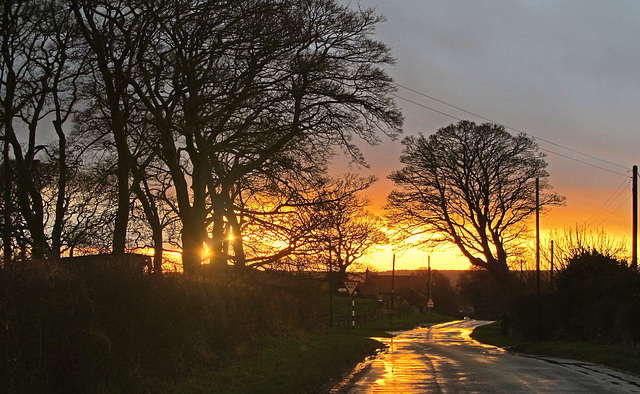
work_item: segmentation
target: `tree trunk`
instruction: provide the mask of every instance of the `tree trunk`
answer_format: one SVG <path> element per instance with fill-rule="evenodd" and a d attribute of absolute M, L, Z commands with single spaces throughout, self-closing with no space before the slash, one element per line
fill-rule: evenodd
<path fill-rule="evenodd" d="M 12 177 L 11 164 L 9 158 L 9 142 L 5 138 L 3 148 L 3 185 L 4 189 L 3 196 L 4 201 L 3 208 L 3 226 L 2 230 L 3 248 L 3 261 L 5 268 L 12 260 L 12 209 L 12 200 L 11 196 L 12 186 Z"/>
<path fill-rule="evenodd" d="M 153 269 L 153 273 L 157 275 L 162 275 L 163 251 L 163 241 L 162 230 L 158 235 L 154 229 L 154 236 L 153 234 L 154 242 L 154 246 Z"/>
<path fill-rule="evenodd" d="M 160 221 L 157 205 L 155 203 L 154 198 L 144 178 L 144 174 L 141 170 L 136 168 L 135 174 L 137 179 L 132 182 L 132 191 L 136 194 L 145 214 L 148 223 L 152 231 L 152 235 L 154 247 L 153 272 L 155 274 L 162 274 L 163 242 L 163 227 Z M 144 191 L 140 184 L 142 181 L 144 188 Z"/>
<path fill-rule="evenodd" d="M 183 218 L 182 241 L 182 260 L 184 273 L 191 274 L 200 272 L 202 257 L 202 251 L 204 239 L 204 233 L 203 225 L 196 220 Z"/>
<path fill-rule="evenodd" d="M 222 200 L 222 196 L 212 194 L 211 196 L 213 225 L 211 236 L 208 240 L 208 245 L 211 251 L 212 255 L 210 259 L 210 263 L 215 271 L 228 265 L 228 236 L 226 233 L 226 226 L 224 220 L 224 204 Z"/>
<path fill-rule="evenodd" d="M 129 216 L 130 199 L 129 176 L 131 165 L 131 161 L 128 148 L 124 136 L 118 136 L 119 133 L 114 131 L 115 140 L 118 147 L 118 160 L 116 173 L 118 182 L 118 204 L 114 226 L 113 243 L 113 248 L 112 253 L 117 255 L 125 253 L 127 231 Z"/>
<path fill-rule="evenodd" d="M 227 217 L 229 225 L 231 230 L 229 236 L 233 236 L 232 242 L 234 253 L 234 266 L 237 270 L 241 270 L 246 267 L 246 259 L 240 225 L 237 218 L 233 210 L 227 209 Z"/>
<path fill-rule="evenodd" d="M 66 206 L 65 202 L 67 179 L 68 175 L 66 159 L 66 137 L 59 121 L 55 121 L 54 126 L 59 139 L 59 168 L 58 191 L 56 205 L 54 224 L 52 231 L 52 257 L 56 259 L 60 258 L 61 248 L 61 241 L 65 212 L 66 214 Z"/>
<path fill-rule="evenodd" d="M 494 259 L 487 263 L 487 269 L 490 273 L 496 280 L 499 284 L 504 292 L 508 293 L 510 289 L 510 285 L 511 279 L 510 271 L 506 262 Z"/>

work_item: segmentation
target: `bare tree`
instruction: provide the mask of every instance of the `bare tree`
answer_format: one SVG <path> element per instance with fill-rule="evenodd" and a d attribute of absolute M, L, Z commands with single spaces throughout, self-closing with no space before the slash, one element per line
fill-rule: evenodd
<path fill-rule="evenodd" d="M 48 77 L 38 64 L 47 63 L 43 55 L 46 38 L 38 25 L 43 22 L 38 13 L 37 2 L 1 2 L 2 23 L 1 48 L 2 74 L 0 80 L 3 138 L 10 148 L 15 165 L 18 198 L 20 210 L 28 226 L 32 242 L 32 252 L 34 257 L 43 258 L 49 249 L 44 232 L 42 200 L 32 174 L 38 161 L 36 156 L 41 149 L 36 143 L 36 128 L 39 122 L 44 116 L 43 109 L 48 92 L 44 91 Z M 20 131 L 27 133 L 27 141 L 21 141 L 18 137 Z M 5 169 L 10 168 L 5 161 Z"/>
<path fill-rule="evenodd" d="M 616 238 L 608 235 L 604 229 L 592 229 L 586 225 L 577 225 L 572 228 L 565 228 L 561 232 L 554 230 L 550 233 L 548 238 L 544 244 L 550 245 L 550 241 L 554 240 L 554 264 L 556 269 L 561 269 L 566 268 L 570 260 L 585 254 L 593 254 L 596 252 L 603 256 L 622 261 L 628 259 L 629 253 L 625 240 L 616 240 Z M 544 248 L 542 251 L 543 258 L 550 262 L 550 249 Z"/>
<path fill-rule="evenodd" d="M 270 182 L 263 188 L 256 190 L 256 182 L 252 186 L 251 193 L 246 189 L 235 205 L 234 215 L 241 227 L 240 233 L 231 227 L 230 242 L 234 247 L 234 259 L 244 256 L 246 265 L 253 267 L 272 267 L 280 269 L 285 259 L 298 261 L 302 258 L 317 253 L 314 230 L 323 225 L 323 218 L 318 214 L 317 206 L 324 197 L 323 191 L 329 181 L 324 175 L 314 181 L 281 177 L 282 182 Z M 242 244 L 242 256 L 238 256 L 236 244 Z"/>
<path fill-rule="evenodd" d="M 332 265 L 332 269 L 336 269 L 341 280 L 347 279 L 347 270 L 358 260 L 373 253 L 382 245 L 388 243 L 388 238 L 384 230 L 384 223 L 382 219 L 366 210 L 369 201 L 352 192 L 348 192 L 323 204 L 322 208 L 325 220 L 325 226 L 319 229 L 319 238 L 323 240 L 323 258 Z M 354 181 L 364 183 L 362 189 L 368 188 L 376 180 L 375 178 L 361 179 L 346 178 L 344 185 L 349 187 L 350 183 Z"/>
<path fill-rule="evenodd" d="M 321 151 L 340 143 L 358 159 L 362 159 L 350 139 L 356 135 L 372 143 L 377 141 L 377 131 L 382 130 L 391 135 L 398 133 L 402 118 L 388 94 L 393 89 L 390 79 L 380 67 L 392 61 L 387 47 L 368 38 L 380 18 L 371 11 L 351 11 L 328 0 L 290 1 L 268 1 L 196 2 L 187 0 L 154 4 L 154 8 L 140 12 L 150 17 L 144 42 L 151 43 L 137 60 L 139 78 L 131 81 L 138 99 L 150 113 L 150 120 L 157 127 L 163 158 L 172 177 L 183 227 L 182 246 L 185 271 L 194 271 L 200 264 L 203 244 L 207 243 L 218 265 L 226 265 L 227 228 L 234 225 L 232 206 L 241 181 L 278 158 L 282 152 L 304 148 Z"/>
<path fill-rule="evenodd" d="M 129 119 L 133 104 L 130 100 L 129 83 L 137 54 L 146 43 L 134 38 L 140 28 L 141 18 L 140 10 L 134 2 L 120 2 L 81 0 L 70 1 L 70 7 L 75 16 L 78 27 L 83 36 L 91 55 L 90 60 L 93 67 L 93 84 L 89 91 L 93 106 L 99 110 L 113 141 L 117 154 L 117 163 L 116 170 L 118 184 L 117 213 L 114 224 L 112 251 L 115 254 L 125 253 L 126 239 L 130 205 L 130 178 L 133 159 L 131 153 L 129 135 L 131 131 Z"/>
<path fill-rule="evenodd" d="M 334 179 L 326 177 L 316 178 L 315 182 L 307 181 L 302 185 L 287 184 L 289 191 L 277 190 L 276 194 L 267 193 L 252 197 L 244 208 L 245 222 L 244 235 L 248 253 L 247 263 L 251 266 L 269 267 L 279 269 L 287 269 L 292 268 L 297 271 L 326 271 L 330 259 L 334 259 L 333 268 L 344 277 L 348 268 L 359 259 L 375 251 L 376 247 L 387 241 L 381 220 L 364 209 L 369 202 L 357 194 L 372 185 L 376 181 L 374 177 L 363 178 L 352 175 Z"/>
<path fill-rule="evenodd" d="M 546 162 L 537 152 L 537 146 L 533 140 L 525 135 L 512 136 L 501 126 L 487 123 L 478 125 L 468 120 L 442 128 L 428 138 L 423 135 L 408 137 L 403 140 L 405 148 L 400 160 L 406 166 L 388 176 L 399 188 L 391 193 L 388 198 L 389 220 L 404 238 L 419 237 L 418 244 L 428 248 L 444 245 L 455 245 L 471 264 L 488 270 L 503 287 L 507 286 L 509 273 L 508 258 L 508 248 L 522 241 L 527 232 L 527 220 L 536 209 L 535 192 L 535 179 L 540 178 L 540 205 L 543 209 L 563 202 L 563 197 L 547 191 L 550 187 L 547 181 Z"/>
<path fill-rule="evenodd" d="M 283 194 L 280 201 L 303 196 L 311 184 L 291 194 L 284 182 L 297 173 L 301 179 L 325 171 L 316 165 L 328 161 L 337 145 L 359 163 L 364 161 L 352 138 L 378 143 L 380 131 L 394 138 L 400 131 L 402 117 L 389 94 L 394 88 L 383 67 L 393 62 L 386 46 L 370 38 L 381 18 L 370 10 L 353 11 L 333 0 L 235 0 L 224 2 L 174 1 L 31 0 L 1 3 L 1 105 L 5 198 L 16 198 L 22 219 L 13 221 L 13 204 L 4 204 L 3 256 L 10 256 L 12 224 L 23 223 L 34 257 L 71 252 L 96 240 L 87 235 L 99 227 L 87 218 L 88 205 L 74 202 L 72 197 L 81 194 L 94 205 L 96 218 L 111 218 L 114 206 L 99 197 L 113 197 L 108 183 L 100 185 L 103 195 L 93 195 L 76 183 L 82 179 L 116 180 L 115 217 L 100 230 L 110 232 L 111 240 L 98 247 L 120 254 L 125 250 L 132 205 L 142 209 L 158 255 L 162 254 L 164 228 L 175 225 L 174 216 L 162 216 L 171 211 L 180 218 L 184 269 L 195 272 L 201 264 L 203 245 L 213 251 L 212 262 L 217 265 L 256 263 L 255 256 L 246 257 L 243 234 L 250 220 L 260 216 L 247 210 L 247 197 Z M 41 145 L 38 134 L 44 122 L 51 126 L 57 137 L 55 145 Z M 57 184 L 43 184 L 37 170 L 46 150 L 49 161 L 42 167 Z M 74 141 L 70 141 L 66 126 L 72 118 L 75 122 Z M 86 238 L 78 226 L 88 225 Z M 310 230 L 301 225 L 299 237 Z M 85 171 L 99 169 L 94 178 Z M 7 176 L 15 168 L 16 177 Z"/>
<path fill-rule="evenodd" d="M 17 185 L 16 192 L 21 213 L 28 227 L 33 257 L 40 258 L 50 255 L 58 256 L 64 194 L 66 138 L 63 126 L 70 118 L 77 99 L 77 82 L 83 68 L 82 53 L 77 51 L 78 38 L 69 10 L 56 0 L 30 0 L 22 2 L 4 2 L 0 3 L 1 23 L 0 51 L 2 66 L 0 81 L 0 108 L 2 119 L 3 138 L 5 142 L 4 162 L 14 159 Z M 58 138 L 59 164 L 61 173 L 56 222 L 53 233 L 53 251 L 45 231 L 45 217 L 38 166 L 42 162 L 45 138 L 41 134 L 45 124 L 52 126 Z M 5 248 L 5 256 L 9 255 Z"/>

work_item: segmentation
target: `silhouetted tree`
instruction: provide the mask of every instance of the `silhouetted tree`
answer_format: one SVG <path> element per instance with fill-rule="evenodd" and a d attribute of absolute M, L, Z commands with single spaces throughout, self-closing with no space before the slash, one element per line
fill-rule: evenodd
<path fill-rule="evenodd" d="M 476 267 L 462 273 L 457 286 L 460 296 L 464 304 L 473 307 L 473 313 L 476 318 L 491 319 L 498 319 L 502 313 L 510 307 L 511 300 L 504 296 L 504 292 L 501 288 L 497 281 L 493 280 L 492 276 L 487 270 Z"/>
<path fill-rule="evenodd" d="M 176 226 L 175 216 L 179 217 L 185 271 L 198 271 L 204 244 L 213 252 L 210 261 L 219 266 L 231 262 L 239 267 L 258 262 L 256 255 L 247 256 L 243 234 L 251 221 L 270 212 L 247 205 L 247 200 L 277 196 L 280 201 L 303 207 L 305 193 L 316 186 L 310 180 L 323 176 L 334 149 L 338 145 L 358 163 L 364 160 L 352 139 L 356 137 L 375 144 L 381 131 L 392 137 L 400 132 L 402 117 L 389 94 L 394 88 L 383 67 L 393 62 L 386 46 L 370 38 L 381 18 L 371 10 L 354 11 L 331 0 L 235 0 L 224 2 L 185 0 L 172 1 L 32 0 L 1 3 L 2 63 L 0 108 L 2 117 L 3 163 L 13 163 L 17 177 L 4 176 L 5 198 L 13 198 L 18 204 L 4 204 L 3 256 L 10 256 L 15 209 L 19 209 L 29 249 L 35 257 L 73 252 L 84 246 L 120 253 L 149 234 L 156 251 L 158 271 L 166 228 Z M 56 141 L 48 146 L 40 143 L 42 124 L 51 120 Z M 47 175 L 58 183 L 39 185 L 38 163 L 46 163 Z M 84 190 L 77 181 L 103 181 Z M 103 227 L 87 217 L 89 211 L 100 221 L 110 218 Z M 287 187 L 286 181 L 297 177 L 296 191 Z M 132 207 L 136 209 L 135 228 L 130 228 Z M 299 226 L 300 240 L 312 229 Z M 101 245 L 88 246 L 101 237 Z M 80 202 L 72 201 L 78 196 L 87 197 Z M 76 226 L 88 225 L 86 233 Z"/>
<path fill-rule="evenodd" d="M 28 228 L 32 256 L 36 258 L 59 254 L 66 178 L 66 133 L 62 126 L 69 120 L 78 99 L 78 83 L 83 74 L 84 65 L 83 52 L 79 50 L 79 36 L 69 9 L 57 0 L 30 0 L 19 2 L 1 2 L 0 9 L 1 18 L 0 25 L 0 60 L 2 67 L 0 78 L 0 109 L 4 142 L 11 147 L 11 151 L 5 153 L 5 160 L 14 160 L 16 191 L 19 209 Z M 53 127 L 58 139 L 59 192 L 55 212 L 45 213 L 41 192 L 43 179 L 38 168 L 43 161 L 41 154 L 45 148 L 43 143 L 47 137 L 42 135 L 43 124 Z M 55 215 L 50 244 L 45 228 L 46 214 Z"/>
<path fill-rule="evenodd" d="M 115 172 L 118 186 L 117 203 L 117 213 L 114 221 L 112 250 L 113 254 L 122 254 L 125 250 L 130 207 L 130 178 L 133 162 L 130 136 L 132 132 L 130 118 L 134 103 L 131 99 L 129 80 L 132 76 L 134 61 L 145 46 L 150 44 L 139 33 L 143 22 L 141 13 L 144 11 L 134 2 L 119 2 L 84 0 L 74 0 L 69 2 L 76 19 L 78 27 L 85 40 L 92 67 L 93 83 L 87 87 L 90 102 L 103 122 L 117 152 Z"/>
<path fill-rule="evenodd" d="M 389 220 L 403 238 L 420 236 L 418 244 L 427 247 L 435 247 L 454 244 L 472 265 L 486 269 L 505 289 L 509 279 L 508 248 L 521 242 L 527 230 L 527 220 L 536 209 L 535 192 L 535 179 L 540 178 L 540 205 L 542 209 L 561 203 L 564 199 L 555 193 L 544 192 L 550 188 L 547 182 L 546 162 L 537 152 L 537 146 L 533 140 L 525 135 L 512 136 L 501 126 L 493 124 L 478 124 L 468 121 L 463 121 L 440 129 L 428 138 L 422 135 L 406 137 L 402 142 L 405 147 L 400 160 L 406 166 L 388 176 L 399 187 L 388 196 Z"/>
<path fill-rule="evenodd" d="M 634 274 L 629 267 L 626 261 L 617 260 L 616 258 L 602 254 L 595 249 L 589 251 L 583 251 L 570 258 L 566 267 L 558 273 L 557 283 L 558 291 L 570 293 L 574 300 L 588 305 L 598 300 L 613 299 L 620 300 L 630 297 L 632 289 Z"/>
<path fill-rule="evenodd" d="M 284 182 L 271 185 L 245 200 L 246 204 L 242 209 L 236 208 L 242 215 L 242 233 L 246 247 L 247 266 L 280 269 L 292 269 L 299 271 L 326 270 L 329 257 L 334 259 L 334 268 L 343 273 L 356 260 L 372 251 L 376 246 L 385 240 L 381 221 L 364 210 L 368 201 L 356 195 L 371 185 L 375 178 L 362 178 L 350 175 L 339 178 L 319 177 L 312 179 L 299 179 L 299 183 Z M 234 230 L 232 242 L 236 242 L 236 234 Z"/>
<path fill-rule="evenodd" d="M 294 157 L 285 152 L 299 152 L 303 156 L 317 157 L 315 153 L 340 144 L 356 158 L 362 159 L 351 139 L 354 134 L 372 143 L 377 141 L 377 130 L 383 130 L 392 135 L 398 133 L 402 118 L 388 94 L 393 88 L 388 77 L 380 67 L 392 61 L 387 47 L 370 39 L 369 35 L 380 20 L 372 11 L 351 11 L 329 0 L 289 1 L 267 1 L 197 2 L 184 0 L 151 7 L 141 4 L 140 13 L 148 18 L 144 31 L 139 32 L 139 39 L 149 44 L 137 59 L 137 75 L 130 82 L 138 100 L 148 109 L 149 121 L 156 126 L 162 157 L 172 177 L 177 200 L 177 210 L 183 226 L 182 245 L 185 271 L 194 271 L 199 267 L 204 242 L 210 248 L 215 265 L 227 265 L 228 228 L 237 226 L 233 206 L 239 193 L 238 188 L 250 175 L 273 162 Z M 243 264 L 239 248 L 236 252 L 236 264 Z"/>
<path fill-rule="evenodd" d="M 435 305 L 435 309 L 440 313 L 450 316 L 458 316 L 461 311 L 459 295 L 453 286 L 457 284 L 452 284 L 449 278 L 443 272 L 436 270 L 432 270 L 432 274 L 431 295 Z"/>
<path fill-rule="evenodd" d="M 639 288 L 638 275 L 629 267 L 627 262 L 602 254 L 593 248 L 591 251 L 583 251 L 569 259 L 567 266 L 558 273 L 557 282 L 557 291 L 560 299 L 564 301 L 565 308 L 562 312 L 561 326 L 565 334 L 582 339 L 590 339 L 609 342 L 614 341 L 623 343 L 637 340 L 638 321 L 637 317 Z"/>
<path fill-rule="evenodd" d="M 331 265 L 336 269 L 341 280 L 347 279 L 347 271 L 357 260 L 374 252 L 382 245 L 387 243 L 388 239 L 384 229 L 384 222 L 377 216 L 366 210 L 370 201 L 355 194 L 346 194 L 342 197 L 332 200 L 322 206 L 323 213 L 325 218 L 325 226 L 319 228 L 319 237 L 324 240 L 323 250 L 327 250 L 324 254 L 327 261 L 331 260 Z M 374 182 L 375 178 L 358 180 L 368 186 Z"/>

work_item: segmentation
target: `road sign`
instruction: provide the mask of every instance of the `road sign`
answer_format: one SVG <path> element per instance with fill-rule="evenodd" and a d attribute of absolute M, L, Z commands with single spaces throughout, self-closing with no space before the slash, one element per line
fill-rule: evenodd
<path fill-rule="evenodd" d="M 356 289 L 360 283 L 360 281 L 354 280 L 344 280 L 343 283 L 349 295 L 352 296 L 354 295 Z"/>
<path fill-rule="evenodd" d="M 427 303 L 427 307 L 429 308 L 433 308 L 434 307 L 434 303 L 432 299 L 430 297 Z"/>

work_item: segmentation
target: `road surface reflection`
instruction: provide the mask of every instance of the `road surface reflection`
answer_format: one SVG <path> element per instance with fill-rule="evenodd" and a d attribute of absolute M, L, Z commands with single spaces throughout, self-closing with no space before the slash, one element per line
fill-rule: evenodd
<path fill-rule="evenodd" d="M 387 349 L 377 357 L 358 366 L 349 380 L 334 388 L 331 392 L 348 393 L 402 393 L 461 392 L 465 393 L 580 392 L 605 393 L 610 392 L 640 393 L 640 378 L 592 364 L 566 360 L 513 355 L 493 346 L 482 344 L 471 339 L 470 335 L 474 328 L 489 323 L 485 321 L 463 320 L 433 326 L 429 328 L 419 328 L 401 333 L 393 338 L 376 338 L 387 345 Z"/>

